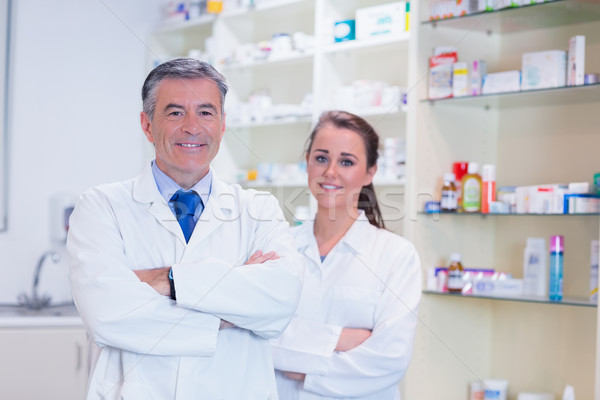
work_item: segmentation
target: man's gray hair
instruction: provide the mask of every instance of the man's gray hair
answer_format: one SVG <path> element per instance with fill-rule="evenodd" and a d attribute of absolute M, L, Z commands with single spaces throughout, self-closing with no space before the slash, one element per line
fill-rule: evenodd
<path fill-rule="evenodd" d="M 161 82 L 165 79 L 206 79 L 214 82 L 218 87 L 220 92 L 221 108 L 221 116 L 224 117 L 224 102 L 228 87 L 224 76 L 208 63 L 190 58 L 177 58 L 158 65 L 152 70 L 147 77 L 143 85 L 142 90 L 143 111 L 147 114 L 149 119 L 152 120 L 155 110 L 157 98 L 157 90 Z"/>

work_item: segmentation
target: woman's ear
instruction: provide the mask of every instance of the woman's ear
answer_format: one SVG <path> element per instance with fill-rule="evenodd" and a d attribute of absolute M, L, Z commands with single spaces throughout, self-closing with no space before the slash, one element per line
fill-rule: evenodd
<path fill-rule="evenodd" d="M 377 166 L 376 164 L 367 169 L 366 183 L 362 186 L 367 186 L 372 183 L 374 176 L 377 170 Z"/>

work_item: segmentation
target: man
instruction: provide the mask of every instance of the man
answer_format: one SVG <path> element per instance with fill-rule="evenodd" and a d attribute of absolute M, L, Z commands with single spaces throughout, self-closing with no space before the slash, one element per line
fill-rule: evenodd
<path fill-rule="evenodd" d="M 217 152 L 225 130 L 223 104 L 227 88 L 224 78 L 208 64 L 190 59 L 176 59 L 160 65 L 149 74 L 142 89 L 143 108 L 141 123 L 145 136 L 154 144 L 156 158 L 137 178 L 92 189 L 83 194 L 71 217 L 68 246 L 71 257 L 71 278 L 74 298 L 93 346 L 88 399 L 206 399 L 277 399 L 268 339 L 280 334 L 292 318 L 299 298 L 303 261 L 295 251 L 287 224 L 275 199 L 268 194 L 243 190 L 237 185 L 228 185 L 218 180 L 210 165 Z M 194 200 L 182 205 L 182 198 Z"/>

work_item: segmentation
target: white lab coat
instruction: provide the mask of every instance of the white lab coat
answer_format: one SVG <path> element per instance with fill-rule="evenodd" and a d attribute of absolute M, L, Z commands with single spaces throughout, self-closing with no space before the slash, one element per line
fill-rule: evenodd
<path fill-rule="evenodd" d="M 72 261 L 71 276 L 74 299 L 90 338 L 99 348 L 92 366 L 87 399 L 161 399 L 208 399 L 277 399 L 269 341 L 284 330 L 294 313 L 300 294 L 304 260 L 296 251 L 289 229 L 275 198 L 267 193 L 243 190 L 237 185 L 226 185 L 214 176 L 210 198 L 187 245 L 178 222 L 158 190 L 149 165 L 138 178 L 119 183 L 101 186 L 83 193 L 71 217 L 68 246 Z M 147 284 L 140 281 L 132 270 L 172 266 L 177 296 L 177 303 L 159 294 Z M 258 249 L 277 252 L 281 259 L 255 265 L 241 265 Z M 220 319 L 234 323 L 236 327 L 219 330 Z"/>
<path fill-rule="evenodd" d="M 300 303 L 294 318 L 283 334 L 277 339 L 272 340 L 273 355 L 280 400 L 333 399 L 344 398 L 378 400 L 400 399 L 398 384 L 407 369 L 411 356 L 421 290 L 420 261 L 413 245 L 402 237 L 371 225 L 362 212 L 359 218 L 321 263 L 312 223 L 306 223 L 293 230 L 298 249 L 308 259 Z M 350 328 L 363 328 L 372 330 L 372 335 L 358 347 L 346 352 L 334 352 L 343 327 Z M 286 378 L 280 371 L 306 373 L 304 384 Z"/>

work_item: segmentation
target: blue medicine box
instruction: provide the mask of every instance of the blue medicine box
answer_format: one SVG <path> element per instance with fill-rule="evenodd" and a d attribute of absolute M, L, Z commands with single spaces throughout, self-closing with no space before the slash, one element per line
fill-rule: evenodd
<path fill-rule="evenodd" d="M 335 22 L 334 31 L 334 38 L 335 42 L 341 42 L 346 41 L 355 40 L 356 37 L 355 32 L 355 19 L 350 19 L 346 20 Z"/>

